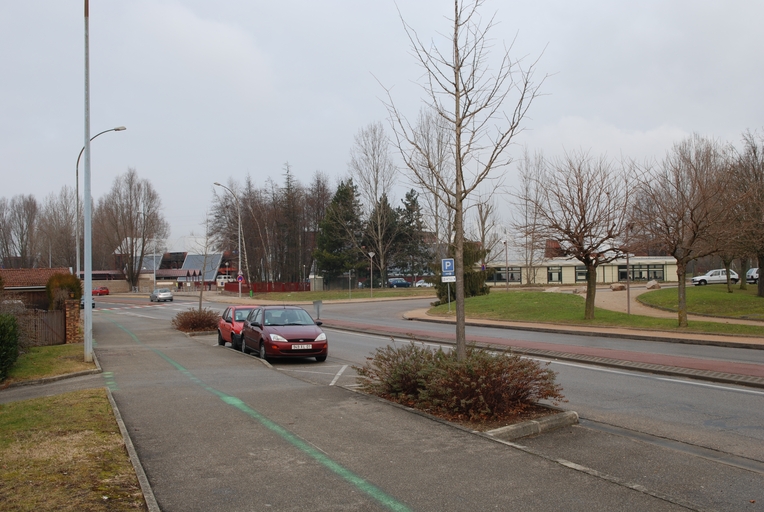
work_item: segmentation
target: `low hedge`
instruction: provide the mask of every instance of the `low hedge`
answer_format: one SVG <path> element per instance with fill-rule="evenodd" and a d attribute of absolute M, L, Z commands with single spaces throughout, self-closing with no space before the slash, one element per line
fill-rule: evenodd
<path fill-rule="evenodd" d="M 4 314 L 0 314 L 0 381 L 4 380 L 7 376 L 11 368 L 18 358 L 19 350 L 18 346 L 19 338 L 19 334 L 18 325 L 16 319 L 13 315 Z"/>

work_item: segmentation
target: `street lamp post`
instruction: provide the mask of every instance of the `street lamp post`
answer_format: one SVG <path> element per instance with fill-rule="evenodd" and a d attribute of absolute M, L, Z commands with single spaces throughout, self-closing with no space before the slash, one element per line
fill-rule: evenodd
<path fill-rule="evenodd" d="M 241 298 L 242 286 L 241 275 L 242 277 L 241 262 L 241 246 L 242 236 L 241 213 L 241 209 L 240 204 L 238 198 L 231 189 L 215 181 L 214 185 L 223 188 L 229 192 L 235 200 L 237 205 L 238 219 L 238 273 L 237 277 L 238 287 L 238 297 Z"/>
<path fill-rule="evenodd" d="M 369 252 L 368 254 L 370 258 L 370 297 L 373 297 L 373 258 L 376 254 L 373 252 Z"/>
<path fill-rule="evenodd" d="M 76 185 L 75 189 L 76 193 L 75 229 L 76 245 L 76 274 L 79 279 L 80 267 L 80 244 L 79 221 L 79 163 L 85 149 L 84 145 L 78 156 L 76 166 Z M 99 136 L 105 133 L 113 131 L 123 131 L 127 128 L 123 126 L 119 126 L 108 130 L 103 131 L 88 139 L 92 141 Z"/>

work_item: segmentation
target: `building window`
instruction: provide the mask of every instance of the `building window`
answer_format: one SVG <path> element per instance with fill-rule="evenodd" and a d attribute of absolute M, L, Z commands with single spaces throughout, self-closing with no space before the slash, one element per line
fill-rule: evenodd
<path fill-rule="evenodd" d="M 587 270 L 585 266 L 576 266 L 576 272 L 575 281 L 578 282 L 586 282 L 588 274 Z"/>
<path fill-rule="evenodd" d="M 549 283 L 562 283 L 562 266 L 556 266 L 547 268 L 548 280 Z"/>
<path fill-rule="evenodd" d="M 665 265 L 648 265 L 648 276 L 649 280 L 665 281 Z"/>

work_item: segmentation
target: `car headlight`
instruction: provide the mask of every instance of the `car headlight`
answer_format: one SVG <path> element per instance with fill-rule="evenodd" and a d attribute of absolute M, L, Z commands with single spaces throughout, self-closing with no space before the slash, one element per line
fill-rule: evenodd
<path fill-rule="evenodd" d="M 327 338 L 325 333 L 322 332 L 314 341 L 326 341 Z"/>
<path fill-rule="evenodd" d="M 271 337 L 271 341 L 283 342 L 287 342 L 287 339 L 277 334 L 271 334 L 270 337 Z"/>

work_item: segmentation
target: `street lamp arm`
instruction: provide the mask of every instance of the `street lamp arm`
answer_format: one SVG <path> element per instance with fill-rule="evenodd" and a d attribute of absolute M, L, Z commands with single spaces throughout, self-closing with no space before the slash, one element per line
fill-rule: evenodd
<path fill-rule="evenodd" d="M 99 136 L 105 133 L 113 131 L 122 131 L 126 130 L 126 126 L 119 126 L 121 127 L 116 127 L 111 129 L 105 130 L 97 134 L 90 138 L 90 141 L 92 141 Z M 78 156 L 76 168 L 76 169 L 78 173 L 78 168 L 81 157 L 84 151 L 85 147 L 83 146 Z"/>

